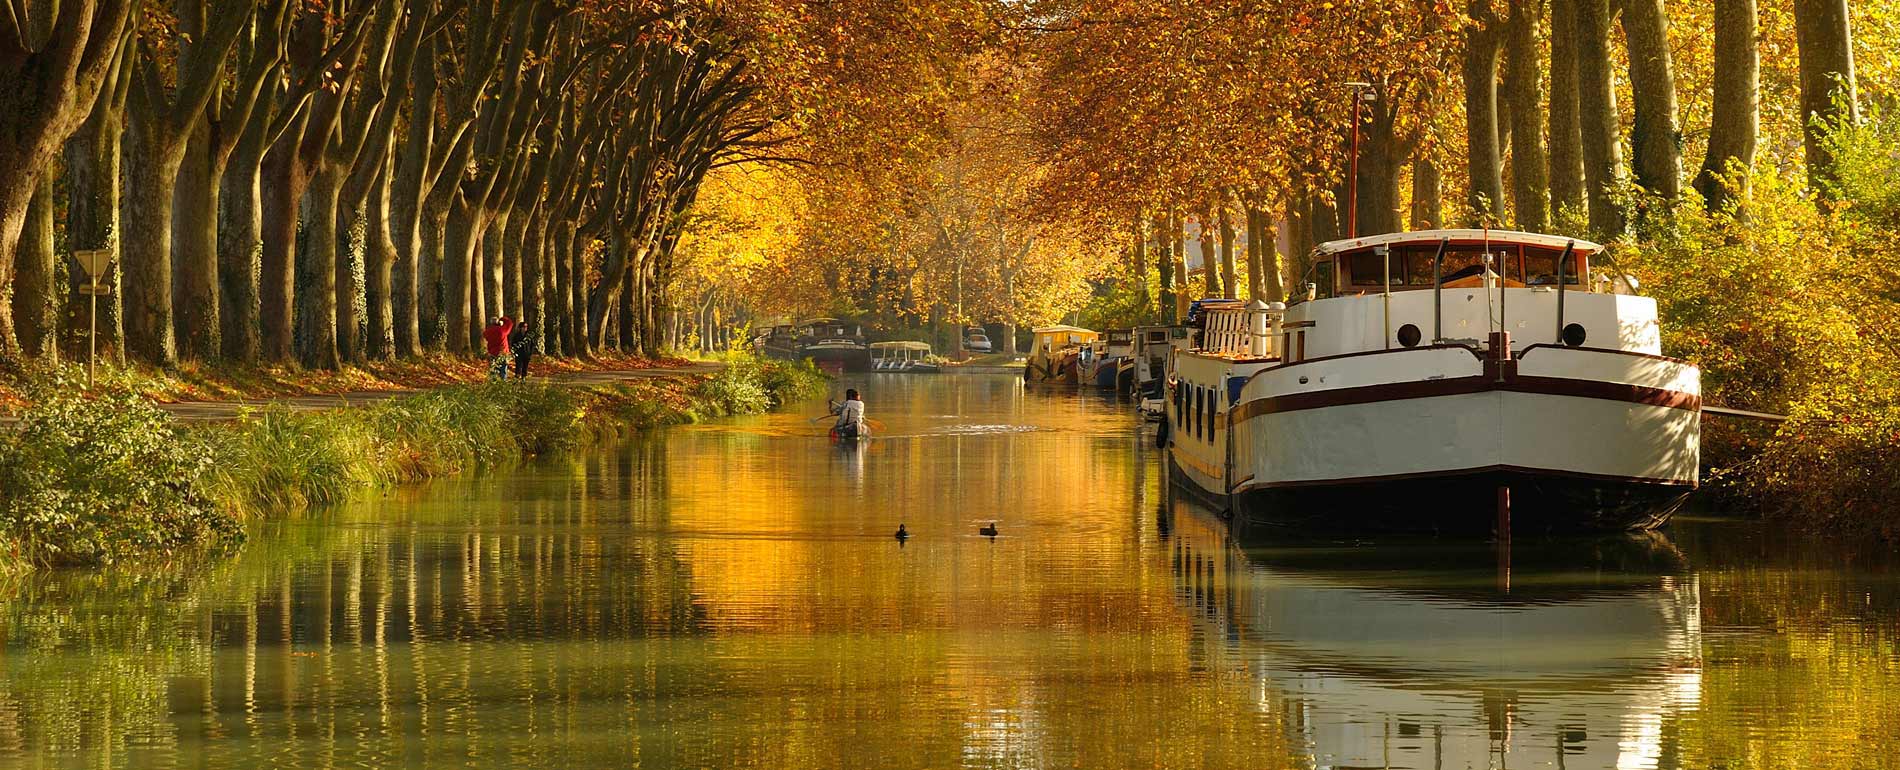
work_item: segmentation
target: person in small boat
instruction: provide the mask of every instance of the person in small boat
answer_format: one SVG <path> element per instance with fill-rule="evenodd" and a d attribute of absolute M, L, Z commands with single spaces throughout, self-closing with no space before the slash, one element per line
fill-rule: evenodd
<path fill-rule="evenodd" d="M 832 411 L 838 418 L 833 427 L 833 434 L 840 440 L 858 439 L 864 435 L 864 405 L 856 389 L 847 389 L 844 402 L 833 404 Z"/>

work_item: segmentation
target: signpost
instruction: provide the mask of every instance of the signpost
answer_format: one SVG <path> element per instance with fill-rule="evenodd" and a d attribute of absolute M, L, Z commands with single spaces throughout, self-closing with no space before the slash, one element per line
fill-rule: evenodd
<path fill-rule="evenodd" d="M 110 296 L 109 288 L 100 286 L 100 281 L 112 260 L 112 253 L 109 249 L 78 250 L 72 253 L 74 259 L 88 275 L 89 283 L 80 287 L 79 292 L 89 295 L 89 316 L 87 386 L 89 391 L 93 386 L 94 372 L 96 361 L 96 310 L 98 296 Z"/>

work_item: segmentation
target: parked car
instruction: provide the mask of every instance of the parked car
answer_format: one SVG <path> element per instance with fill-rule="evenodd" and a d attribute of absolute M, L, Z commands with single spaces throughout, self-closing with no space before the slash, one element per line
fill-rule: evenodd
<path fill-rule="evenodd" d="M 977 329 L 966 330 L 964 341 L 964 349 L 969 352 L 986 354 L 993 352 L 993 345 L 985 333 Z"/>

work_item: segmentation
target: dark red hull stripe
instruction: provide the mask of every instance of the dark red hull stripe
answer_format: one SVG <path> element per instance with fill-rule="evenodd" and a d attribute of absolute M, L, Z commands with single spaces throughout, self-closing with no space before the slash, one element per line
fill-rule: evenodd
<path fill-rule="evenodd" d="M 1236 493 L 1256 489 L 1275 489 L 1376 484 L 1499 473 L 1504 473 L 1572 479 L 1613 484 L 1648 485 L 1692 489 L 1698 485 L 1694 480 L 1598 474 L 1507 465 L 1494 465 L 1475 468 L 1415 473 L 1313 480 L 1274 482 L 1254 482 L 1237 487 Z"/>
<path fill-rule="evenodd" d="M 1263 415 L 1369 403 L 1473 394 L 1500 391 L 1596 399 L 1695 411 L 1700 409 L 1700 396 L 1688 392 L 1613 382 L 1519 375 L 1500 382 L 1482 375 L 1468 377 L 1404 382 L 1294 394 L 1257 399 L 1240 404 L 1235 408 L 1234 420 L 1244 420 Z"/>

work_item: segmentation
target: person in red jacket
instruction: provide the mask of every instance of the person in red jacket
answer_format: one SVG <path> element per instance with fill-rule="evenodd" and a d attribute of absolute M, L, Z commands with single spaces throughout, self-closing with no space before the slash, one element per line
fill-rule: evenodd
<path fill-rule="evenodd" d="M 509 343 L 509 336 L 515 325 L 515 321 L 505 315 L 497 319 L 491 319 L 484 329 L 483 336 L 486 346 L 486 351 L 491 360 L 490 375 L 492 379 L 506 379 L 512 359 Z"/>

